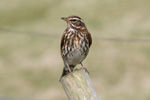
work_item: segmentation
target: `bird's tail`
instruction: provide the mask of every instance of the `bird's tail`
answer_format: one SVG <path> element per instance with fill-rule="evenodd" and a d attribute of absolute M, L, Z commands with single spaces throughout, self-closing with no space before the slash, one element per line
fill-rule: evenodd
<path fill-rule="evenodd" d="M 61 77 L 61 78 L 69 73 L 70 73 L 67 67 L 64 67 L 63 70 Z M 72 72 L 75 66 L 73 65 L 68 66 L 70 67 L 71 72 Z"/>

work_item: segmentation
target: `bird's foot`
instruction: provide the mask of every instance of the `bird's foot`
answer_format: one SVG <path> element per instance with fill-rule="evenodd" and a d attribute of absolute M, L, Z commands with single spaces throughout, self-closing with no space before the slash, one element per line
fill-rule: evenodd
<path fill-rule="evenodd" d="M 86 72 L 90 75 L 89 71 L 84 67 L 83 69 L 86 71 L 84 72 Z"/>

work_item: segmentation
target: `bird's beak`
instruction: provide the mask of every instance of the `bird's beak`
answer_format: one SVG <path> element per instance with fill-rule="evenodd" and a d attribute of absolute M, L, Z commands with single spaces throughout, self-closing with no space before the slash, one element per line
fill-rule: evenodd
<path fill-rule="evenodd" d="M 65 17 L 61 17 L 61 19 L 66 21 L 66 22 L 70 21 Z"/>

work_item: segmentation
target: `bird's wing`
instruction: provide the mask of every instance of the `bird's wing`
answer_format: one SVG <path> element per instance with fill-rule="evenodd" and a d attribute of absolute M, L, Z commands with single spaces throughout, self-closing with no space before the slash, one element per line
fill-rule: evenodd
<path fill-rule="evenodd" d="M 89 48 L 92 44 L 92 38 L 90 33 L 88 31 L 87 37 L 89 41 Z"/>
<path fill-rule="evenodd" d="M 63 49 L 64 51 L 65 47 L 65 43 L 64 38 L 65 40 L 65 35 L 66 31 L 65 31 L 62 36 L 60 45 L 61 53 Z"/>

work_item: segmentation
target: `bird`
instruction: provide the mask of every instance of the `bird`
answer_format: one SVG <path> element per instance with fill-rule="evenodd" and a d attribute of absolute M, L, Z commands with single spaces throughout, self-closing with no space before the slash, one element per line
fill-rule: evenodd
<path fill-rule="evenodd" d="M 67 27 L 64 32 L 62 36 L 60 46 L 61 56 L 63 60 L 64 64 L 64 66 L 62 74 L 60 78 L 61 80 L 61 78 L 69 73 L 71 73 L 74 69 L 74 67 L 78 64 L 80 64 L 82 67 L 83 68 L 87 70 L 83 65 L 82 63 L 84 59 L 85 59 L 88 54 L 90 48 L 92 44 L 92 38 L 90 33 L 86 27 L 85 23 L 83 21 L 80 17 L 73 15 L 72 15 L 68 17 L 62 17 L 61 19 L 67 22 Z"/>

